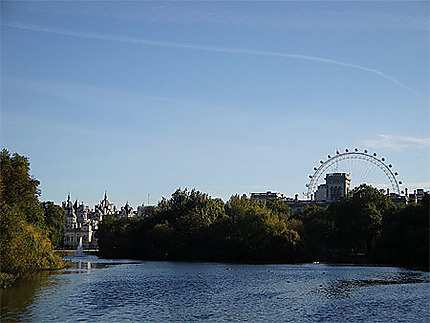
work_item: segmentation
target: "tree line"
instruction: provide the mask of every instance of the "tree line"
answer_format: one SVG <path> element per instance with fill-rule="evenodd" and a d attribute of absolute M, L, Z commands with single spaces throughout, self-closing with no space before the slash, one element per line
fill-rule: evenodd
<path fill-rule="evenodd" d="M 391 199 L 375 188 L 366 185 L 362 185 L 352 191 L 351 197 L 334 202 L 327 207 L 309 206 L 292 214 L 289 208 L 284 202 L 277 200 L 260 201 L 243 196 L 234 195 L 225 203 L 196 190 L 179 189 L 173 193 L 170 199 L 162 199 L 147 218 L 115 219 L 111 217 L 102 221 L 96 233 L 98 240 L 100 255 L 104 257 L 161 260 L 250 262 L 306 262 L 319 261 L 343 263 L 387 264 L 429 268 L 429 198 L 427 194 L 420 204 L 394 205 Z"/>
<path fill-rule="evenodd" d="M 1 169 L 0 184 L 0 223 L 1 235 L 0 242 L 1 270 L 0 283 L 3 288 L 19 276 L 43 269 L 53 269 L 63 267 L 62 259 L 53 253 L 54 247 L 60 246 L 65 230 L 65 214 L 61 207 L 51 202 L 39 202 L 40 191 L 37 186 L 41 183 L 30 175 L 30 164 L 28 158 L 15 153 L 12 156 L 8 150 L 2 149 L 0 164 Z"/>

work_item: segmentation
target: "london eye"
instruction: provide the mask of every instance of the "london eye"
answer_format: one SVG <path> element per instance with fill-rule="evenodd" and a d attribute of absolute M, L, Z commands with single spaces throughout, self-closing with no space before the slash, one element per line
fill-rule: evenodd
<path fill-rule="evenodd" d="M 319 160 L 319 165 L 313 168 L 313 174 L 309 176 L 309 181 L 306 185 L 308 191 L 304 194 L 310 199 L 319 187 L 324 181 L 326 174 L 335 173 L 346 173 L 350 175 L 351 181 L 351 189 L 355 188 L 362 184 L 367 184 L 379 189 L 383 189 L 396 194 L 401 195 L 400 186 L 402 182 L 397 180 L 398 173 L 393 170 L 393 165 L 387 162 L 384 157 L 380 157 L 375 153 L 371 153 L 366 150 L 360 151 L 357 147 L 353 150 L 345 149 L 344 152 L 337 151 L 333 156 L 329 155 L 323 160 Z"/>

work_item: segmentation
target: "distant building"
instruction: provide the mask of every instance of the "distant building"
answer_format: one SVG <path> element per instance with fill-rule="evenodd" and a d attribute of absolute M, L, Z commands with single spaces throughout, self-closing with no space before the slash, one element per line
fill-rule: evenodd
<path fill-rule="evenodd" d="M 77 200 L 73 203 L 71 202 L 70 193 L 67 200 L 62 203 L 62 207 L 65 212 L 66 218 L 66 231 L 63 242 L 66 247 L 75 249 L 79 244 L 80 239 L 82 236 L 82 244 L 84 248 L 89 248 L 96 247 L 97 244 L 94 238 L 94 232 L 99 221 L 93 218 L 87 206 Z"/>
<path fill-rule="evenodd" d="M 325 178 L 326 183 L 319 185 L 315 194 L 315 201 L 324 201 L 331 202 L 336 200 L 340 198 L 348 197 L 350 190 L 350 175 L 346 173 L 328 173 Z"/>
<path fill-rule="evenodd" d="M 97 221 L 101 221 L 105 218 L 103 217 L 110 215 L 114 216 L 116 212 L 116 208 L 114 204 L 109 202 L 108 200 L 107 193 L 105 192 L 103 200 L 100 201 L 94 208 L 95 217 L 99 220 Z"/>
<path fill-rule="evenodd" d="M 132 210 L 134 209 L 128 204 L 128 200 L 125 205 L 123 207 L 122 206 L 120 211 L 116 213 L 117 216 L 122 217 L 129 218 L 134 217 L 136 216 L 136 212 Z"/>
<path fill-rule="evenodd" d="M 280 200 L 284 201 L 286 200 L 286 196 L 282 193 L 267 191 L 268 192 L 258 193 L 251 193 L 251 199 L 266 200 L 272 199 L 273 200 Z"/>
<path fill-rule="evenodd" d="M 116 209 L 115 205 L 108 200 L 107 193 L 105 192 L 104 197 L 92 210 L 82 202 L 76 200 L 73 204 L 69 193 L 67 201 L 62 202 L 62 207 L 65 212 L 66 218 L 66 232 L 63 240 L 64 244 L 67 248 L 76 249 L 79 244 L 80 238 L 82 238 L 82 243 L 84 248 L 97 248 L 97 241 L 94 234 L 98 227 L 98 224 L 108 216 L 111 216 L 116 218 L 123 217 L 128 218 L 136 216 L 136 213 L 127 201 L 125 205 L 119 210 Z"/>
<path fill-rule="evenodd" d="M 140 204 L 137 208 L 137 216 L 140 217 L 144 217 L 145 215 L 145 207 L 143 202 L 141 206 Z"/>
<path fill-rule="evenodd" d="M 156 207 L 157 206 L 151 205 L 145 206 L 142 202 L 142 205 L 138 206 L 137 209 L 137 217 L 141 217 L 142 218 L 151 216 L 155 213 Z"/>
<path fill-rule="evenodd" d="M 414 193 L 409 193 L 407 188 L 405 188 L 405 194 L 406 204 L 415 203 L 415 204 L 420 203 L 423 199 L 426 193 L 425 193 L 424 189 L 417 189 L 412 192 Z"/>
<path fill-rule="evenodd" d="M 416 191 L 417 199 L 417 203 L 420 203 L 424 198 L 425 194 L 424 189 L 417 189 Z"/>
<path fill-rule="evenodd" d="M 327 184 L 322 184 L 318 186 L 317 191 L 315 191 L 314 196 L 314 200 L 317 201 L 326 201 L 327 199 L 328 194 L 327 189 Z"/>

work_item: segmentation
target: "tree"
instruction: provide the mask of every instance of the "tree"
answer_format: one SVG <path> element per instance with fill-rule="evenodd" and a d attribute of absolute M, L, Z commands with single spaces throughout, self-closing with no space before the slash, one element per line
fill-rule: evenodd
<path fill-rule="evenodd" d="M 0 200 L 2 205 L 8 205 L 14 208 L 21 210 L 27 222 L 34 224 L 41 227 L 44 225 L 44 220 L 43 211 L 39 202 L 38 198 L 40 194 L 40 190 L 38 189 L 39 181 L 30 176 L 30 164 L 28 158 L 15 153 L 11 156 L 9 152 L 4 148 L 1 153 L 1 185 Z"/>
<path fill-rule="evenodd" d="M 266 206 L 266 207 L 270 209 L 273 213 L 286 220 L 290 217 L 291 212 L 289 206 L 283 201 L 279 199 L 269 199 L 265 201 L 264 202 Z"/>
<path fill-rule="evenodd" d="M 113 218 L 112 216 L 108 216 L 99 224 L 95 235 L 98 241 L 99 247 L 99 252 L 102 257 L 119 258 L 138 258 L 139 254 L 138 251 L 139 249 L 137 243 L 138 243 L 139 229 L 142 220 L 135 218 Z"/>
<path fill-rule="evenodd" d="M 65 213 L 63 209 L 58 205 L 56 205 L 52 202 L 43 202 L 42 205 L 44 212 L 44 217 L 50 239 L 54 247 L 57 248 L 63 245 L 63 237 L 66 231 L 65 220 Z"/>
<path fill-rule="evenodd" d="M 164 199 L 159 203 L 153 216 L 138 220 L 138 225 L 132 230 L 120 230 L 121 226 L 130 224 L 131 219 L 119 220 L 105 220 L 100 224 L 96 234 L 99 241 L 100 252 L 105 256 L 115 257 L 133 254 L 134 257 L 146 259 L 192 260 L 225 261 L 288 261 L 293 259 L 296 246 L 299 240 L 299 235 L 294 229 L 295 223 L 286 221 L 289 209 L 276 204 L 271 209 L 264 203 L 250 199 L 245 196 L 232 196 L 227 205 L 221 199 L 214 199 L 205 194 L 194 189 L 190 191 L 178 189 L 172 195 L 170 199 Z"/>
<path fill-rule="evenodd" d="M 329 255 L 328 250 L 328 246 L 331 233 L 333 232 L 334 222 L 328 218 L 327 212 L 327 208 L 315 205 L 311 205 L 299 210 L 294 213 L 294 218 L 301 222 L 298 229 L 301 238 L 300 240 L 300 244 L 303 260 L 312 261 L 316 261 L 327 260 Z"/>
<path fill-rule="evenodd" d="M 429 266 L 429 214 L 430 210 L 429 205 L 429 197 L 427 193 L 423 200 L 418 204 L 414 204 L 398 207 L 392 212 L 386 213 L 383 218 L 383 225 L 381 235 L 377 242 L 376 253 L 373 261 L 390 264 L 398 264 L 408 266 L 415 266 L 424 268 L 428 270 Z"/>
<path fill-rule="evenodd" d="M 330 234 L 330 240 L 331 248 L 343 249 L 348 252 L 359 249 L 363 250 L 369 255 L 372 251 L 376 239 L 380 236 L 382 228 L 382 219 L 385 214 L 393 211 L 395 207 L 391 199 L 375 188 L 363 184 L 351 191 L 351 197 L 347 199 L 341 199 L 331 204 L 328 208 L 328 219 L 333 222 L 333 228 Z"/>
<path fill-rule="evenodd" d="M 0 204 L 1 219 L 0 223 L 1 227 L 0 249 L 1 261 L 1 272 L 14 275 L 21 275 L 33 271 L 41 269 L 56 268 L 62 265 L 61 259 L 54 254 L 52 248 L 52 244 L 48 237 L 43 210 L 38 199 L 40 192 L 38 189 L 39 181 L 31 177 L 29 173 L 30 167 L 28 159 L 16 153 L 12 155 L 4 148 L 1 153 Z"/>
<path fill-rule="evenodd" d="M 240 197 L 236 195 L 231 197 L 226 206 L 226 213 L 228 217 L 224 224 L 227 228 L 225 237 L 226 247 L 232 251 L 233 260 L 274 261 L 290 261 L 294 256 L 296 245 L 299 240 L 299 236 L 297 232 L 293 230 L 285 218 L 281 217 L 271 209 L 266 207 L 266 203 L 261 203 L 257 200 L 253 200 L 248 198 L 244 195 Z"/>

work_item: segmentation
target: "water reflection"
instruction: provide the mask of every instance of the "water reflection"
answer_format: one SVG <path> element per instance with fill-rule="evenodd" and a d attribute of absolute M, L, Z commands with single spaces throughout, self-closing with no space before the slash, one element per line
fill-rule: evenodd
<path fill-rule="evenodd" d="M 106 268 L 117 265 L 126 264 L 139 263 L 141 262 L 126 260 L 106 260 L 93 256 L 73 257 L 63 257 L 69 263 L 67 269 L 52 271 L 42 271 L 28 277 L 24 277 L 15 281 L 13 285 L 6 289 L 1 289 L 0 293 L 1 307 L 1 322 L 21 322 L 24 320 L 33 320 L 33 315 L 30 309 L 39 295 L 44 293 L 44 291 L 55 288 L 55 285 L 62 283 L 58 280 L 54 279 L 53 275 L 68 274 L 91 274 L 93 270 Z"/>
<path fill-rule="evenodd" d="M 10 287 L 0 291 L 2 321 L 15 322 L 22 321 L 24 317 L 29 318 L 27 308 L 33 303 L 36 293 L 45 287 L 51 286 L 55 283 L 48 278 L 53 274 L 60 273 L 56 272 L 43 271 L 29 277 L 19 279 Z"/>
<path fill-rule="evenodd" d="M 139 261 L 128 260 L 120 259 L 102 259 L 95 256 L 84 256 L 80 256 L 64 257 L 64 261 L 65 260 L 69 262 L 69 268 L 64 270 L 63 269 L 63 273 L 70 274 L 90 274 L 92 269 L 101 269 L 106 268 L 117 265 L 132 264 L 136 264 L 141 262 Z"/>
<path fill-rule="evenodd" d="M 154 262 L 140 262 L 125 260 L 106 260 L 95 257 L 75 257 L 70 269 L 62 271 L 65 275 L 42 276 L 33 281 L 13 286 L 15 291 L 2 309 L 2 321 L 66 322 L 88 321 L 99 322 L 127 321 L 164 322 L 314 322 L 319 321 L 342 322 L 355 322 L 359 321 L 378 322 L 396 321 L 400 317 L 408 321 L 430 321 L 430 313 L 428 309 L 430 274 L 395 268 L 340 266 L 328 266 L 323 264 L 289 265 L 244 265 L 208 263 Z M 24 286 L 32 291 L 24 292 L 18 289 Z"/>
<path fill-rule="evenodd" d="M 64 270 L 64 273 L 69 274 L 90 274 L 92 268 L 97 268 L 97 266 L 92 266 L 92 263 L 90 262 L 79 261 L 77 262 L 72 262 L 70 268 Z"/>

